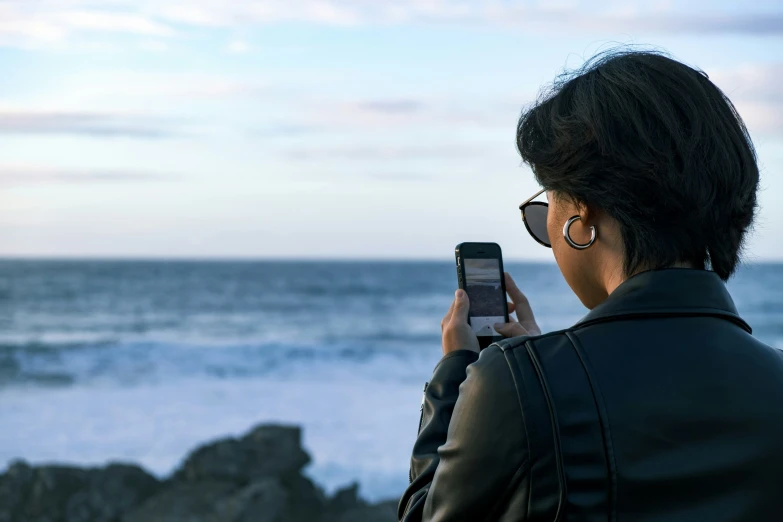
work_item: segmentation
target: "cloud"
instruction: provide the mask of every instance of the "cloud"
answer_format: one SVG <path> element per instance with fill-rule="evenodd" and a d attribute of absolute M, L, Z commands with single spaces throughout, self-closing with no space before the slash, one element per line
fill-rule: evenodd
<path fill-rule="evenodd" d="M 248 133 L 251 137 L 285 137 L 296 136 L 328 130 L 326 128 L 312 125 L 284 123 L 273 123 L 267 125 L 257 126 L 250 129 Z"/>
<path fill-rule="evenodd" d="M 399 182 L 402 181 L 412 181 L 419 182 L 432 181 L 439 182 L 439 176 L 433 174 L 429 174 L 405 172 L 395 172 L 393 173 L 379 173 L 369 174 L 368 177 L 383 181 Z"/>
<path fill-rule="evenodd" d="M 79 9 L 57 13 L 51 23 L 58 23 L 62 26 L 76 30 L 117 33 L 123 33 L 162 37 L 175 35 L 175 31 L 169 26 L 153 20 L 140 14 L 129 12 L 118 12 L 112 11 Z"/>
<path fill-rule="evenodd" d="M 746 64 L 739 67 L 723 69 L 705 70 L 710 78 L 732 101 L 745 122 L 751 134 L 783 135 L 783 81 L 783 61 L 765 64 Z"/>
<path fill-rule="evenodd" d="M 92 112 L 55 112 L 33 111 L 12 111 L 0 109 L 0 134 L 68 134 L 101 137 L 166 138 L 176 133 L 169 122 L 145 116 L 124 115 Z"/>
<path fill-rule="evenodd" d="M 735 102 L 735 106 L 742 117 L 749 131 L 752 136 L 763 135 L 772 135 L 783 136 L 783 104 L 774 104 L 760 103 L 742 99 Z"/>
<path fill-rule="evenodd" d="M 711 71 L 706 71 L 712 81 L 722 88 L 727 95 L 762 101 L 783 103 L 783 62 L 763 64 L 752 63 L 729 69 L 718 69 Z"/>
<path fill-rule="evenodd" d="M 540 33 L 566 34 L 575 31 L 611 31 L 686 34 L 710 34 L 783 35 L 783 12 L 774 3 L 752 2 L 743 10 L 722 11 L 710 4 L 694 5 L 683 11 L 680 3 L 626 2 L 619 11 L 616 2 L 599 1 L 586 5 L 580 2 L 516 2 L 493 0 L 205 0 L 174 1 L 150 0 L 115 0 L 99 3 L 94 0 L 4 0 L 0 5 L 0 45 L 31 47 L 59 44 L 74 38 L 119 33 L 144 37 L 169 38 L 177 36 L 182 30 L 214 27 L 231 28 L 254 27 L 277 23 L 302 23 L 329 26 L 352 26 L 452 24 L 519 28 Z"/>
<path fill-rule="evenodd" d="M 485 100 L 474 97 L 470 99 L 460 99 L 443 96 L 439 97 L 368 99 L 351 101 L 333 100 L 297 100 L 296 106 L 291 108 L 292 119 L 287 123 L 313 130 L 319 129 L 333 131 L 401 129 L 439 129 L 447 133 L 459 128 L 483 129 L 500 128 L 515 128 L 517 117 L 522 104 L 526 99 L 520 98 L 519 103 L 511 103 L 507 101 Z M 528 98 L 534 99 L 531 93 Z"/>
<path fill-rule="evenodd" d="M 250 48 L 249 45 L 244 42 L 240 41 L 233 41 L 228 44 L 226 49 L 228 53 L 235 54 L 242 54 L 248 52 Z"/>
<path fill-rule="evenodd" d="M 255 134 L 271 136 L 311 133 L 369 133 L 398 132 L 433 133 L 438 136 L 453 136 L 455 132 L 466 131 L 514 133 L 518 117 L 523 106 L 536 98 L 535 92 L 520 92 L 499 98 L 483 99 L 474 97 L 469 99 L 440 96 L 347 100 L 309 99 L 296 98 L 296 104 L 289 107 L 288 119 L 258 130 Z M 783 135 L 783 62 L 749 64 L 732 68 L 705 68 L 711 79 L 729 96 L 753 135 Z M 338 149 L 294 149 L 284 153 L 290 157 L 309 160 L 341 157 L 355 159 L 371 158 L 418 157 L 431 154 L 426 149 L 410 150 L 403 153 L 393 148 L 367 149 L 354 147 Z M 451 150 L 443 156 L 456 154 Z"/>
<path fill-rule="evenodd" d="M 518 101 L 510 101 L 516 97 L 508 95 L 507 100 L 483 100 L 477 97 L 463 98 L 449 98 L 445 96 L 413 98 L 388 98 L 349 100 L 295 98 L 279 101 L 285 112 L 274 119 L 246 127 L 245 134 L 251 138 L 286 138 L 310 135 L 339 136 L 352 142 L 359 138 L 387 133 L 410 133 L 426 140 L 436 136 L 449 138 L 462 131 L 495 133 L 499 131 L 513 134 L 516 128 L 517 118 L 524 103 L 535 98 L 535 92 L 520 93 Z M 341 156 L 357 158 L 363 155 L 370 156 L 379 154 L 390 157 L 396 154 L 395 149 L 387 147 L 380 151 L 373 149 L 365 152 L 362 148 L 334 149 L 292 149 L 281 153 L 295 159 L 308 159 L 318 157 Z M 406 156 L 418 156 L 429 155 L 423 147 Z"/>
<path fill-rule="evenodd" d="M 373 112 L 392 114 L 398 114 L 402 113 L 407 114 L 417 112 L 423 108 L 422 102 L 418 100 L 408 99 L 393 100 L 382 100 L 362 102 L 358 104 L 358 109 Z"/>
<path fill-rule="evenodd" d="M 343 26 L 363 23 L 377 11 L 374 3 L 385 5 L 392 3 L 387 0 L 375 0 L 371 2 L 352 0 L 340 2 L 333 0 L 264 0 L 252 2 L 233 0 L 222 1 L 218 0 L 193 0 L 188 2 L 176 2 L 160 5 L 156 11 L 162 18 L 180 24 L 186 24 L 194 26 L 230 26 L 266 24 L 280 22 L 301 22 Z M 410 0 L 401 3 L 407 4 Z"/>
<path fill-rule="evenodd" d="M 598 13 L 575 10 L 543 11 L 534 11 L 523 9 L 516 12 L 512 10 L 499 16 L 492 17 L 495 23 L 500 25 L 558 32 L 570 31 L 587 32 L 614 32 L 620 30 L 626 33 L 644 32 L 649 33 L 698 34 L 733 34 L 783 36 L 783 13 L 756 13 L 752 12 L 732 13 L 682 13 L 672 12 L 660 13 L 638 10 L 631 12 L 608 12 Z"/>
<path fill-rule="evenodd" d="M 161 6 L 159 13 L 161 17 L 183 24 L 229 26 L 243 24 L 266 24 L 280 22 L 302 22 L 326 25 L 365 25 L 448 22 L 522 26 L 533 29 L 571 30 L 576 29 L 613 29 L 646 30 L 660 32 L 698 32 L 783 33 L 783 14 L 756 12 L 711 13 L 700 10 L 688 13 L 666 11 L 658 7 L 648 8 L 646 3 L 630 3 L 619 13 L 611 2 L 594 2 L 588 10 L 573 2 L 538 3 L 534 4 L 517 2 L 446 0 L 330 0 L 267 0 L 258 2 L 201 0 L 193 0 L 187 3 Z"/>
<path fill-rule="evenodd" d="M 147 182 L 174 179 L 171 175 L 149 172 L 106 170 L 85 169 L 75 170 L 26 165 L 6 165 L 0 164 L 0 186 L 15 186 L 31 184 L 46 184 L 103 183 L 137 181 Z"/>
<path fill-rule="evenodd" d="M 613 2 L 594 2 L 582 8 L 579 2 L 543 2 L 533 3 L 472 0 L 372 0 L 268 0 L 253 2 L 241 0 L 192 0 L 188 3 L 162 5 L 157 13 L 164 19 L 181 24 L 219 26 L 253 25 L 283 22 L 299 22 L 338 26 L 359 26 L 415 23 L 419 24 L 466 23 L 481 25 L 522 27 L 534 31 L 612 30 L 664 32 L 770 34 L 783 34 L 783 13 L 747 10 L 728 12 L 718 12 L 710 5 L 689 12 L 675 11 L 665 5 L 654 5 L 644 2 L 627 2 L 619 12 Z"/>
<path fill-rule="evenodd" d="M 485 131 L 505 130 L 514 133 L 518 116 L 523 106 L 537 97 L 533 92 L 521 92 L 516 96 L 509 95 L 502 99 L 452 98 L 445 96 L 436 97 L 373 99 L 349 101 L 325 100 L 298 100 L 299 114 L 292 112 L 291 127 L 308 131 L 380 131 L 392 129 L 428 130 L 447 134 L 466 129 Z M 752 63 L 732 68 L 707 68 L 710 79 L 728 95 L 753 135 L 783 135 L 783 66 L 783 62 Z"/>
<path fill-rule="evenodd" d="M 249 73 L 241 77 L 234 77 L 201 72 L 197 73 L 138 71 L 126 69 L 119 70 L 101 70 L 86 72 L 80 72 L 78 76 L 67 77 L 60 88 L 61 92 L 79 99 L 93 100 L 102 100 L 109 103 L 115 103 L 122 98 L 166 98 L 178 101 L 191 102 L 193 98 L 226 99 L 235 99 L 243 97 L 254 97 L 276 93 L 275 89 L 267 80 L 255 74 Z"/>
<path fill-rule="evenodd" d="M 430 158 L 477 158 L 495 153 L 497 149 L 483 148 L 459 143 L 428 146 L 391 146 L 381 145 L 347 146 L 328 148 L 322 148 L 300 147 L 287 149 L 283 153 L 287 158 L 302 160 L 330 160 L 334 159 L 364 161 L 391 160 L 400 161 Z"/>
<path fill-rule="evenodd" d="M 94 1 L 86 0 L 6 0 L 0 4 L 0 45 L 20 47 L 37 47 L 57 44 L 60 45 L 74 35 L 95 34 L 127 34 L 140 36 L 165 38 L 175 35 L 176 31 L 171 24 L 144 13 L 125 0 L 107 2 L 99 7 Z"/>
<path fill-rule="evenodd" d="M 149 40 L 140 42 L 138 47 L 140 50 L 155 53 L 160 53 L 169 51 L 170 49 L 169 45 L 165 42 L 160 40 Z"/>

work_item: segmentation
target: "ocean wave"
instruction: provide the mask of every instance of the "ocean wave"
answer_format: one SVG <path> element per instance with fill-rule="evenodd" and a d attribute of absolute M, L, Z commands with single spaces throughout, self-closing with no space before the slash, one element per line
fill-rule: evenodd
<path fill-rule="evenodd" d="M 404 374 L 405 367 L 412 361 L 422 359 L 422 354 L 436 354 L 439 350 L 438 337 L 417 335 L 409 336 L 382 333 L 372 338 L 366 339 L 324 341 L 319 343 L 271 342 L 220 344 L 188 344 L 156 341 L 118 342 L 107 340 L 95 343 L 0 343 L 0 386 L 30 386 L 61 387 L 98 382 L 129 385 L 185 378 L 229 379 L 274 376 L 279 377 L 307 373 L 314 377 L 327 375 L 340 367 L 363 366 L 381 377 L 387 377 L 393 373 Z"/>

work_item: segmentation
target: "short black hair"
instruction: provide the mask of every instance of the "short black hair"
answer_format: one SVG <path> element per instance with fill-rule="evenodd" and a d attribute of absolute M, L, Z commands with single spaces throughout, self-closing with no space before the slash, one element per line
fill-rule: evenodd
<path fill-rule="evenodd" d="M 725 281 L 736 270 L 745 236 L 756 212 L 759 175 L 756 153 L 745 124 L 726 95 L 708 79 L 707 74 L 677 61 L 660 51 L 616 48 L 597 54 L 575 72 L 563 72 L 520 117 L 517 129 L 517 148 L 542 187 L 577 202 L 600 208 L 619 222 L 625 250 L 624 269 L 627 276 L 641 269 L 665 268 L 679 262 L 688 262 L 698 268 L 710 268 Z"/>

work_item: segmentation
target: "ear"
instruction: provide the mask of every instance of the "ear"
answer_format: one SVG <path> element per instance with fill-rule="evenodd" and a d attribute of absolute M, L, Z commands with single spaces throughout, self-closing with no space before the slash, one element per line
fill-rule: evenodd
<path fill-rule="evenodd" d="M 590 206 L 585 203 L 579 202 L 575 204 L 577 212 L 581 219 L 581 223 L 587 226 L 595 225 L 601 214 L 601 211 L 598 209 Z"/>

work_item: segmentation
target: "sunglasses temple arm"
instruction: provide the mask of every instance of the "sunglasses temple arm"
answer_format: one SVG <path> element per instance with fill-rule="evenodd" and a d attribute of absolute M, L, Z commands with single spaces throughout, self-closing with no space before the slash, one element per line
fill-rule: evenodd
<path fill-rule="evenodd" d="M 537 197 L 544 193 L 546 189 L 542 189 L 534 195 L 527 200 L 522 203 L 519 208 L 521 209 Z"/>

